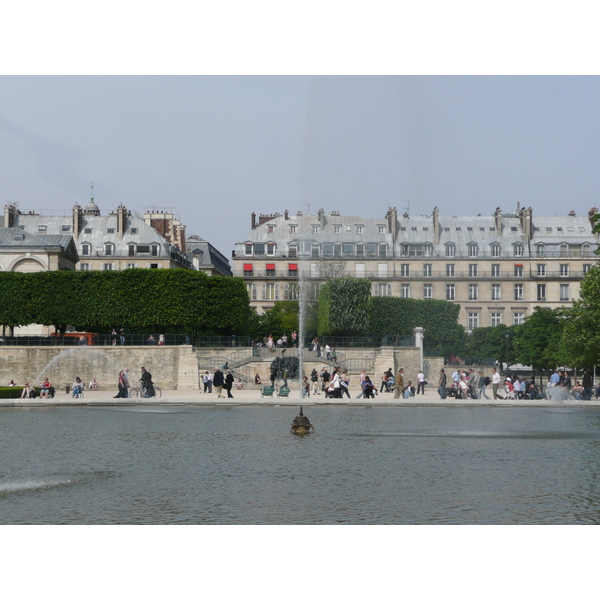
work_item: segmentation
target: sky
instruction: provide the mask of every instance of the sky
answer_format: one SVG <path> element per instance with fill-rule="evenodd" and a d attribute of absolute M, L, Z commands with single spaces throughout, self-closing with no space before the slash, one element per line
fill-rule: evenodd
<path fill-rule="evenodd" d="M 429 214 L 436 205 L 442 215 L 492 214 L 498 206 L 508 212 L 519 204 L 533 207 L 534 215 L 580 213 L 600 204 L 600 76 L 223 76 L 191 75 L 187 76 L 4 76 L 0 78 L 0 177 L 3 204 L 17 201 L 21 210 L 70 210 L 77 201 L 84 207 L 90 196 L 93 181 L 95 200 L 101 210 L 114 210 L 120 203 L 141 213 L 148 207 L 168 208 L 181 218 L 189 234 L 199 234 L 230 259 L 233 247 L 250 233 L 250 213 L 339 211 L 343 214 L 382 218 L 390 205 L 413 214 Z"/>

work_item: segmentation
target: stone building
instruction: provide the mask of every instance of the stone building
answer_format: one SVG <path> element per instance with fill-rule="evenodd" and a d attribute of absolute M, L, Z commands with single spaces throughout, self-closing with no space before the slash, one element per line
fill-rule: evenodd
<path fill-rule="evenodd" d="M 538 306 L 552 307 L 569 306 L 578 295 L 581 279 L 597 259 L 595 253 L 599 235 L 592 233 L 594 208 L 584 215 L 578 215 L 573 211 L 563 216 L 533 216 L 533 209 L 517 207 L 514 212 L 502 212 L 499 207 L 491 216 L 452 217 L 440 215 L 436 207 L 431 215 L 413 216 L 406 213 L 401 215 L 392 207 L 382 219 L 347 216 L 335 211 L 326 215 L 322 208 L 316 215 L 290 214 L 287 210 L 282 214 L 251 216 L 251 231 L 245 241 L 236 244 L 233 260 L 233 275 L 245 278 L 252 306 L 262 313 L 280 300 L 297 298 L 299 277 L 305 279 L 308 296 L 316 298 L 320 287 L 331 277 L 346 276 L 369 278 L 372 282 L 372 295 L 427 299 L 443 299 L 460 305 L 459 321 L 469 332 L 478 327 L 519 324 Z"/>

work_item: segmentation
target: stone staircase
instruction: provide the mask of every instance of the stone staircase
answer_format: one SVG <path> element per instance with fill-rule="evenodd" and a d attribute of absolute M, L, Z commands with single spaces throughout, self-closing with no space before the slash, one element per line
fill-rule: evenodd
<path fill-rule="evenodd" d="M 372 378 L 373 382 L 379 386 L 382 377 L 385 371 L 386 371 L 391 367 L 395 376 L 397 369 L 396 358 L 395 354 L 397 349 L 393 346 L 382 346 L 380 349 L 375 359 L 374 369 L 374 373 Z"/>
<path fill-rule="evenodd" d="M 196 390 L 200 388 L 199 381 L 198 356 L 190 345 L 188 351 L 187 347 L 185 353 L 183 347 L 179 360 L 177 389 L 182 390 Z"/>

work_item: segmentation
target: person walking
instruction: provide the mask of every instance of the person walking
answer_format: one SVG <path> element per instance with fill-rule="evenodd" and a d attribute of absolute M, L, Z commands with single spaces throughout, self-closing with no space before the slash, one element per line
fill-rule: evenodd
<path fill-rule="evenodd" d="M 440 375 L 438 383 L 438 392 L 440 396 L 441 399 L 446 399 L 447 376 L 443 367 L 440 371 Z"/>
<path fill-rule="evenodd" d="M 283 382 L 284 382 L 282 387 L 284 387 L 288 388 L 288 381 L 289 373 L 287 368 L 285 368 L 283 374 Z"/>
<path fill-rule="evenodd" d="M 228 370 L 226 375 L 225 377 L 225 381 L 223 387 L 227 392 L 227 398 L 233 398 L 233 395 L 231 393 L 234 381 L 234 378 L 231 372 L 231 371 Z"/>
<path fill-rule="evenodd" d="M 403 379 L 404 369 L 400 367 L 397 372 L 395 380 L 394 399 L 399 399 L 401 394 L 404 387 L 404 383 Z M 390 370 L 391 372 L 391 367 Z"/>
<path fill-rule="evenodd" d="M 483 371 L 479 371 L 478 374 L 478 386 L 479 398 L 492 399 L 487 396 L 486 391 L 486 387 L 487 383 L 486 381 L 488 378 L 484 376 Z"/>
<path fill-rule="evenodd" d="M 125 385 L 124 371 L 123 370 L 119 372 L 118 381 L 118 394 L 113 398 L 127 398 L 127 389 Z"/>
<path fill-rule="evenodd" d="M 319 394 L 318 383 L 319 377 L 317 371 L 313 367 L 313 369 L 310 376 L 312 391 L 313 396 L 314 395 L 318 395 Z"/>
<path fill-rule="evenodd" d="M 502 399 L 498 394 L 498 389 L 501 382 L 501 378 L 499 373 L 498 373 L 496 367 L 491 370 L 493 371 L 492 376 L 492 385 L 493 399 Z"/>
<path fill-rule="evenodd" d="M 583 400 L 591 400 L 593 389 L 593 383 L 591 374 L 589 368 L 586 368 L 583 376 L 582 383 L 583 391 L 584 389 L 583 396 Z"/>
<path fill-rule="evenodd" d="M 213 384 L 219 398 L 222 398 L 222 392 L 225 382 L 223 373 L 218 367 L 214 369 L 213 380 Z"/>
<path fill-rule="evenodd" d="M 144 397 L 154 397 L 155 395 L 152 379 L 151 373 L 147 371 L 144 367 L 141 367 L 142 374 L 141 377 L 142 387 L 144 391 Z"/>
<path fill-rule="evenodd" d="M 213 380 L 212 376 L 207 370 L 203 378 L 203 393 L 212 393 L 212 390 Z"/>
<path fill-rule="evenodd" d="M 349 379 L 347 375 L 347 369 L 344 369 L 340 377 L 341 392 L 341 396 L 342 398 L 345 394 L 348 398 L 351 398 L 349 391 Z"/>

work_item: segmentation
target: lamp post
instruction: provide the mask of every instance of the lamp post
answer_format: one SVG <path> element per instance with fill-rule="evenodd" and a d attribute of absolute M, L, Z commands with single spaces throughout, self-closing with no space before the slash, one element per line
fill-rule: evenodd
<path fill-rule="evenodd" d="M 506 369 L 508 372 L 509 358 L 509 334 L 508 329 L 505 333 L 506 343 Z"/>

